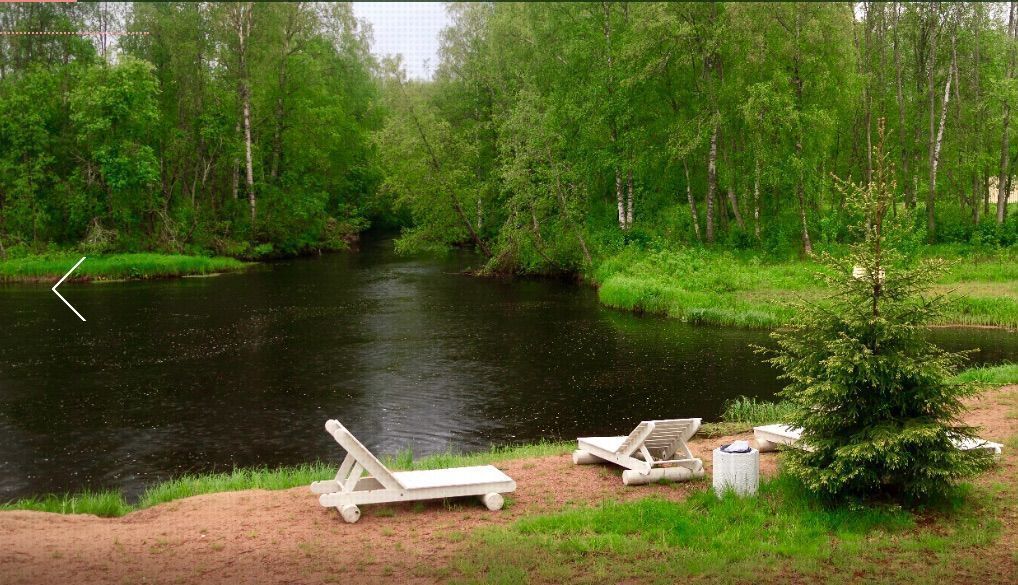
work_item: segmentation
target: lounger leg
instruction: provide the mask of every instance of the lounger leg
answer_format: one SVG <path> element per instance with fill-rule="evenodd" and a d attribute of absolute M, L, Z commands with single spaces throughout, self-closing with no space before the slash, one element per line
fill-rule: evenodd
<path fill-rule="evenodd" d="M 348 523 L 355 523 L 359 520 L 361 513 L 358 507 L 352 504 L 346 504 L 339 508 L 340 513 L 343 519 Z"/>
<path fill-rule="evenodd" d="M 581 450 L 575 450 L 572 455 L 573 462 L 577 465 L 590 464 L 600 463 L 602 460 L 589 452 Z"/>
<path fill-rule="evenodd" d="M 764 439 L 756 438 L 755 442 L 756 442 L 758 451 L 762 453 L 766 452 L 777 451 L 777 444 L 773 442 Z"/>
<path fill-rule="evenodd" d="M 670 467 L 653 469 L 648 473 L 645 474 L 634 470 L 625 470 L 622 475 L 624 485 L 642 485 L 663 480 L 677 482 L 688 481 L 697 475 L 691 469 L 683 467 Z"/>
<path fill-rule="evenodd" d="M 489 493 L 480 497 L 481 500 L 489 510 L 494 511 L 501 509 L 504 505 L 504 499 L 502 495 L 498 493 Z"/>

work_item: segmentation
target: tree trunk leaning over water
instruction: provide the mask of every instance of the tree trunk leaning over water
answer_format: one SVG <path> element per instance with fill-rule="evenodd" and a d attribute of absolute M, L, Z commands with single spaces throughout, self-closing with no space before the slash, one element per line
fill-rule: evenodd
<path fill-rule="evenodd" d="M 397 77 L 397 82 L 403 97 L 407 104 L 409 113 L 430 161 L 433 172 L 440 176 L 444 175 L 442 165 L 430 143 L 406 91 L 401 78 Z M 454 210 L 468 231 L 471 239 L 487 258 L 491 258 L 493 255 L 490 249 L 480 236 L 468 218 L 462 206 L 453 186 L 449 186 L 448 191 Z"/>

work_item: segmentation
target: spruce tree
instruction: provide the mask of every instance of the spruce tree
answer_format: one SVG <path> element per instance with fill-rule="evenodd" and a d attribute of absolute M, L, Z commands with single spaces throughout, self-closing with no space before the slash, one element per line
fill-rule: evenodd
<path fill-rule="evenodd" d="M 770 361 L 780 369 L 787 384 L 780 396 L 794 404 L 798 413 L 789 423 L 803 429 L 802 440 L 785 457 L 786 470 L 813 492 L 832 499 L 879 497 L 915 504 L 946 495 L 958 479 L 979 472 L 993 461 L 984 450 L 961 451 L 953 442 L 974 436 L 975 429 L 960 422 L 964 398 L 975 394 L 977 387 L 952 381 L 952 375 L 966 358 L 966 354 L 945 351 L 928 340 L 928 326 L 938 318 L 950 297 L 932 293 L 932 282 L 943 269 L 942 262 L 909 258 L 894 246 L 907 231 L 904 212 L 892 213 L 896 185 L 883 148 L 883 127 L 880 123 L 880 139 L 874 150 L 874 171 L 868 184 L 839 183 L 859 218 L 858 237 L 845 256 L 822 255 L 821 260 L 829 269 L 819 276 L 828 282 L 834 294 L 819 302 L 803 303 L 790 323 L 772 334 L 778 347 Z"/>

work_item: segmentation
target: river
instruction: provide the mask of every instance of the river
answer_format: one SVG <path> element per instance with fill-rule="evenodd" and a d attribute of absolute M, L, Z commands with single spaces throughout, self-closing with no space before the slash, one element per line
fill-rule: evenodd
<path fill-rule="evenodd" d="M 376 453 L 394 453 L 409 446 L 417 454 L 485 449 L 488 445 L 626 432 L 640 419 L 699 416 L 714 421 L 726 400 L 741 394 L 769 399 L 780 387 L 773 372 L 750 347 L 769 342 L 764 331 L 692 326 L 666 319 L 625 314 L 600 307 L 592 288 L 556 281 L 508 281 L 469 277 L 460 273 L 478 259 L 463 252 L 442 259 L 396 256 L 390 239 L 367 240 L 358 251 L 265 264 L 243 273 L 175 280 L 62 285 L 61 291 L 88 320 L 83 323 L 43 285 L 0 285 L 0 501 L 31 495 L 113 487 L 135 497 L 150 483 L 176 475 L 258 465 L 274 466 L 340 458 L 339 448 L 322 430 L 326 418 L 338 418 Z M 1018 336 L 997 330 L 935 330 L 937 341 L 950 349 L 982 348 L 974 360 L 988 363 L 1018 358 Z"/>

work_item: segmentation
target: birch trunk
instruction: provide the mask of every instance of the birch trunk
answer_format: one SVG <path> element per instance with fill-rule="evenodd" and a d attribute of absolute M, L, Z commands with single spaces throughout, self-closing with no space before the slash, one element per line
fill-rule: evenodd
<path fill-rule="evenodd" d="M 936 35 L 937 6 L 935 2 L 930 2 L 931 13 L 930 18 L 929 35 L 930 41 L 928 71 L 929 133 L 928 141 L 929 159 L 929 191 L 927 201 L 928 240 L 933 241 L 935 234 L 934 200 L 935 192 L 935 154 L 936 110 L 935 93 Z"/>
<path fill-rule="evenodd" d="M 736 222 L 740 229 L 745 229 L 745 224 L 739 210 L 736 192 L 733 186 L 729 185 L 727 192 L 729 201 L 731 205 Z"/>
<path fill-rule="evenodd" d="M 603 33 L 605 41 L 605 48 L 607 79 L 607 92 L 610 98 L 614 93 L 615 87 L 613 68 L 611 13 L 611 4 L 607 2 L 601 2 L 604 14 L 603 27 Z M 617 205 L 618 209 L 618 220 L 620 229 L 626 230 L 628 226 L 627 221 L 625 196 L 622 176 L 617 161 L 614 166 Z M 610 115 L 610 130 L 609 134 L 611 151 L 617 158 L 618 152 L 618 130 L 615 118 Z"/>
<path fill-rule="evenodd" d="M 978 225 L 980 218 L 981 199 L 980 194 L 980 182 L 978 173 L 974 173 L 972 179 L 972 217 L 974 225 Z"/>
<path fill-rule="evenodd" d="M 692 194 L 688 165 L 684 159 L 683 161 L 683 166 L 685 174 L 686 184 L 686 192 L 692 220 L 695 236 L 698 242 L 702 242 L 697 210 L 695 200 Z"/>
<path fill-rule="evenodd" d="M 706 196 L 706 241 L 709 243 L 714 243 L 714 201 L 717 188 L 717 168 L 716 164 L 717 158 L 718 122 L 714 121 L 710 144 L 708 164 L 708 188 Z"/>
<path fill-rule="evenodd" d="M 627 193 L 626 220 L 626 228 L 627 230 L 631 228 L 633 224 L 634 214 L 634 194 L 633 173 L 631 169 L 627 172 Z"/>
<path fill-rule="evenodd" d="M 253 7 L 251 3 L 241 3 L 236 6 L 236 31 L 238 36 L 239 82 L 239 91 L 242 104 L 242 122 L 244 134 L 245 148 L 246 182 L 252 224 L 256 219 L 256 196 L 254 187 L 251 120 L 251 93 L 248 75 L 247 52 L 246 54 L 247 40 L 250 36 L 252 12 Z"/>
<path fill-rule="evenodd" d="M 244 93 L 243 113 L 245 141 L 246 181 L 252 224 L 256 221 L 256 209 L 257 205 L 254 187 L 253 170 L 252 144 L 250 114 L 250 100 L 247 92 Z"/>
<path fill-rule="evenodd" d="M 935 231 L 936 227 L 934 211 L 935 207 L 936 182 L 937 176 L 937 169 L 947 115 L 950 96 L 950 91 L 954 70 L 953 63 L 949 69 L 948 76 L 945 86 L 942 109 L 937 133 L 932 152 L 930 170 L 930 188 L 927 205 L 928 235 L 930 242 L 935 241 Z"/>
<path fill-rule="evenodd" d="M 1009 142 L 1010 101 L 1005 99 L 1003 109 L 1003 124 L 1000 166 L 998 177 L 998 189 L 996 213 L 996 224 L 1002 224 L 1005 218 L 1007 204 L 1010 193 L 1007 189 L 1010 173 L 1009 165 L 1010 161 L 1009 154 L 1010 149 Z M 1006 79 L 1013 79 L 1015 63 L 1015 40 L 1018 35 L 1018 23 L 1016 23 L 1016 2 L 1012 1 L 1010 4 L 1008 30 L 1009 55 L 1007 64 Z"/>
<path fill-rule="evenodd" d="M 758 154 L 755 163 L 754 190 L 753 201 L 754 199 L 754 228 L 755 236 L 758 241 L 761 240 L 760 207 L 760 190 L 761 168 L 761 162 Z"/>
<path fill-rule="evenodd" d="M 234 201 L 239 199 L 239 186 L 240 160 L 235 154 L 232 161 L 232 192 Z M 240 135 L 240 123 L 238 122 L 235 127 L 235 133 Z"/>
<path fill-rule="evenodd" d="M 626 228 L 626 210 L 622 176 L 616 167 L 615 174 L 615 181 L 617 205 L 619 227 L 624 231 Z"/>
<path fill-rule="evenodd" d="M 900 55 L 898 27 L 899 23 L 899 3 L 895 2 L 893 7 L 894 13 L 894 30 L 893 45 L 896 81 L 896 95 L 898 112 L 901 167 L 903 181 L 904 195 L 906 207 L 913 208 L 915 204 L 915 196 L 911 182 L 907 180 L 909 176 L 909 162 L 908 149 L 906 141 L 905 110 L 902 83 L 902 69 Z"/>
<path fill-rule="evenodd" d="M 799 161 L 799 171 L 797 172 L 796 193 L 798 201 L 802 231 L 802 237 L 803 251 L 807 256 L 812 254 L 812 243 L 809 235 L 804 188 L 804 180 L 802 168 L 803 164 L 803 126 L 801 118 L 803 99 L 803 81 L 800 75 L 800 62 L 801 58 L 799 41 L 801 30 L 800 15 L 797 8 L 795 19 L 795 53 L 793 59 L 793 77 L 792 81 L 794 85 L 796 98 L 796 110 L 800 115 L 796 125 L 796 142 L 795 146 L 796 156 Z"/>

